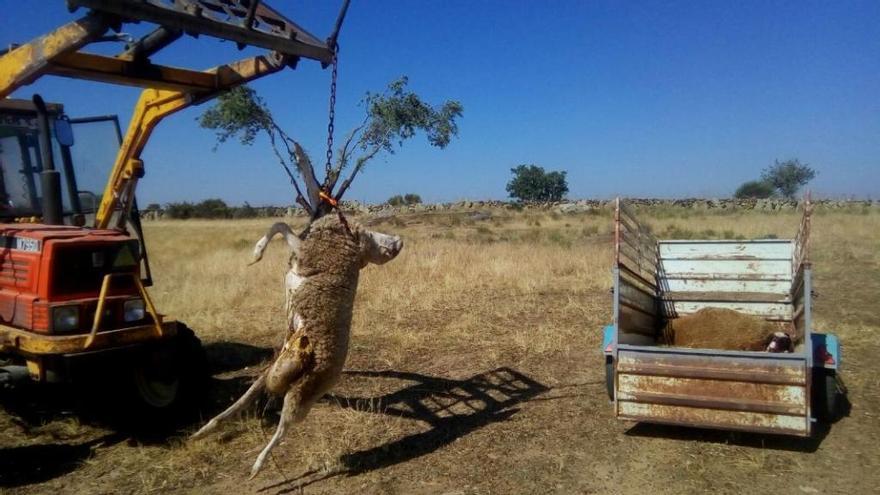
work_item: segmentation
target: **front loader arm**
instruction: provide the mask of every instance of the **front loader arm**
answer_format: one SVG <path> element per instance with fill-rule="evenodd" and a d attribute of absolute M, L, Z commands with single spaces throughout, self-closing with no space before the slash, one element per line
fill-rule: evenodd
<path fill-rule="evenodd" d="M 136 185 L 144 170 L 140 156 L 155 126 L 165 117 L 183 109 L 209 100 L 226 91 L 289 66 L 294 67 L 301 58 L 319 61 L 324 68 L 334 62 L 336 55 L 336 40 L 350 0 L 344 0 L 333 31 L 327 41 L 322 41 L 260 0 L 226 0 L 219 2 L 204 0 L 178 0 L 171 2 L 148 0 L 66 0 L 70 8 L 84 7 L 91 9 L 89 14 L 50 33 L 0 55 L 0 98 L 4 98 L 17 89 L 45 75 L 51 75 L 145 88 L 141 95 L 102 196 L 95 220 L 96 228 L 122 227 L 132 207 Z M 196 36 L 200 34 L 235 42 L 238 47 L 253 46 L 268 49 L 267 55 L 252 57 L 204 71 L 152 64 L 150 56 L 180 38 L 182 33 Z M 123 24 L 142 21 L 157 24 L 159 28 L 140 39 L 115 57 L 81 51 L 89 43 L 100 40 L 110 27 L 118 31 Z M 122 212 L 115 221 L 111 218 L 116 211 Z"/>
<path fill-rule="evenodd" d="M 165 117 L 191 106 L 199 104 L 211 99 L 223 92 L 261 77 L 280 71 L 289 63 L 286 59 L 276 53 L 269 55 L 252 57 L 233 63 L 219 66 L 207 72 L 215 76 L 216 90 L 196 92 L 155 89 L 147 89 L 142 92 L 134 111 L 132 118 L 110 175 L 96 215 L 95 228 L 108 228 L 114 211 L 118 209 L 123 213 L 117 217 L 116 227 L 122 226 L 132 206 L 137 180 L 144 176 L 144 167 L 140 156 L 155 126 Z"/>
<path fill-rule="evenodd" d="M 14 48 L 0 57 L 0 99 L 5 98 L 19 88 L 31 83 L 49 71 L 52 61 L 59 57 L 76 51 L 80 48 L 102 36 L 110 28 L 106 17 L 96 13 L 92 13 L 62 26 L 57 29 L 30 42 Z"/>

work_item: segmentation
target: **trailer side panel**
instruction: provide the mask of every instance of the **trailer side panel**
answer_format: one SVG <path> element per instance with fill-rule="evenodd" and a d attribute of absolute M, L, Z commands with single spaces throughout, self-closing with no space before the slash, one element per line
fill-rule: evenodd
<path fill-rule="evenodd" d="M 730 241 L 696 240 L 680 241 L 660 240 L 659 245 L 660 260 L 658 277 L 664 308 L 672 310 L 668 318 L 694 313 L 705 307 L 725 308 L 771 320 L 787 321 L 792 319 L 791 295 L 792 269 L 791 263 L 793 244 L 791 240 Z"/>
<path fill-rule="evenodd" d="M 808 436 L 810 431 L 806 363 L 802 356 L 747 352 L 695 350 L 620 345 L 618 349 L 616 406 L 619 419 L 711 428 L 753 431 Z"/>

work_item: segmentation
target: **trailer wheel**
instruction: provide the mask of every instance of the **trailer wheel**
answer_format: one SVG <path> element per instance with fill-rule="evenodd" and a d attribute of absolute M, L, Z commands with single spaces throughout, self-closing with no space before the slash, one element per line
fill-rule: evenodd
<path fill-rule="evenodd" d="M 606 390 L 610 401 L 614 401 L 614 367 L 612 359 L 608 358 L 605 365 L 605 376 Z"/>
<path fill-rule="evenodd" d="M 819 420 L 829 423 L 836 421 L 840 416 L 844 400 L 843 394 L 844 390 L 835 370 L 823 369 L 818 369 L 814 371 L 813 384 L 814 408 L 816 416 Z"/>
<path fill-rule="evenodd" d="M 162 430 L 178 426 L 196 414 L 204 396 L 209 375 L 207 369 L 207 358 L 200 341 L 191 330 L 183 324 L 179 324 L 177 337 L 162 346 L 145 352 L 132 368 L 130 392 L 132 413 L 137 422 L 136 427 L 147 430 Z"/>

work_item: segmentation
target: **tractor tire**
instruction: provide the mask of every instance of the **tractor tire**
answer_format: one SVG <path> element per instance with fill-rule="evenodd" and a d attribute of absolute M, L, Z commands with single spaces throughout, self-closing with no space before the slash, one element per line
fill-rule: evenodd
<path fill-rule="evenodd" d="M 606 390 L 610 401 L 614 401 L 614 367 L 613 362 L 610 358 L 606 360 L 605 369 L 605 378 Z"/>
<path fill-rule="evenodd" d="M 177 335 L 171 340 L 159 346 L 144 351 L 133 364 L 129 378 L 129 406 L 132 417 L 137 422 L 133 425 L 136 429 L 152 432 L 167 431 L 183 425 L 187 422 L 198 417 L 199 408 L 203 404 L 210 376 L 208 370 L 206 354 L 197 336 L 185 325 L 179 323 Z"/>

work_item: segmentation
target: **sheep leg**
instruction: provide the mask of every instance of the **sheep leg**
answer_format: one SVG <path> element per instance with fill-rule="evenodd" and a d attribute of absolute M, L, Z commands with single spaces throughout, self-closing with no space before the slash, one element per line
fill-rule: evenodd
<path fill-rule="evenodd" d="M 298 391 L 294 390 L 288 391 L 285 395 L 283 405 L 278 425 L 274 434 L 268 443 L 258 456 L 251 470 L 250 479 L 253 479 L 261 470 L 266 459 L 270 453 L 277 445 L 286 433 L 288 428 L 295 420 L 297 415 L 298 397 Z"/>
<path fill-rule="evenodd" d="M 215 430 L 221 421 L 238 414 L 257 398 L 261 392 L 265 389 L 267 374 L 264 372 L 239 399 L 224 411 L 213 418 L 204 426 L 190 437 L 190 439 L 197 439 L 202 437 Z"/>
<path fill-rule="evenodd" d="M 294 265 L 287 273 L 285 276 L 285 312 L 287 316 L 290 329 L 297 329 L 300 323 L 296 323 L 295 319 L 297 315 L 293 314 L 294 306 L 294 297 L 297 291 L 306 279 L 300 276 L 296 272 L 296 266 Z"/>
<path fill-rule="evenodd" d="M 253 261 L 249 264 L 254 264 L 262 259 L 263 253 L 268 244 L 275 235 L 280 234 L 284 235 L 285 239 L 289 246 L 294 256 L 298 257 L 300 252 L 300 239 L 291 229 L 286 223 L 281 222 L 277 222 L 270 227 L 268 231 L 263 237 L 259 239 L 255 246 L 253 253 Z"/>

